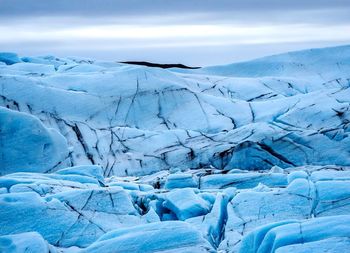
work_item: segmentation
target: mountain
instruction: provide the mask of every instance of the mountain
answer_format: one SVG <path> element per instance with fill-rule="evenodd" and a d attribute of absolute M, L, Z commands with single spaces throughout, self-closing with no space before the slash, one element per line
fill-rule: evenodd
<path fill-rule="evenodd" d="M 349 171 L 350 159 L 350 45 L 330 48 L 313 49 L 265 57 L 251 61 L 194 69 L 166 68 L 157 65 L 147 66 L 74 58 L 60 58 L 52 56 L 32 57 L 21 57 L 13 53 L 0 53 L 0 212 L 0 237 L 0 249 L 6 252 L 19 252 L 26 247 L 61 252 L 73 252 L 72 246 L 79 252 L 146 252 L 309 252 L 321 249 L 336 252 L 349 249 L 350 209 L 348 201 L 350 197 Z"/>

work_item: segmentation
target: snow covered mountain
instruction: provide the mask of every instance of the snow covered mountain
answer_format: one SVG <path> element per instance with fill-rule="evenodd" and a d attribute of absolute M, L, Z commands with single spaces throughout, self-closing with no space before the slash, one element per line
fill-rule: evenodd
<path fill-rule="evenodd" d="M 39 57 L 20 57 L 12 53 L 0 53 L 0 205 L 0 252 L 23 252 L 26 248 L 38 252 L 311 252 L 344 252 L 350 249 L 350 169 L 350 90 L 350 45 L 332 48 L 314 49 L 266 57 L 247 62 L 196 69 L 165 69 L 75 58 Z"/>

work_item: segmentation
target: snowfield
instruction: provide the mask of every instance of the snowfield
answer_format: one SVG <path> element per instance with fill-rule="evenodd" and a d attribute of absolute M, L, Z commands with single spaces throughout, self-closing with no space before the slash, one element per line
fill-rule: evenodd
<path fill-rule="evenodd" d="M 75 58 L 39 57 L 21 57 L 13 53 L 0 53 L 0 252 L 61 252 L 68 253 L 87 252 L 238 252 L 275 253 L 294 252 L 349 252 L 350 246 L 350 45 L 332 48 L 314 49 L 266 57 L 247 62 L 193 69 L 165 69 Z"/>

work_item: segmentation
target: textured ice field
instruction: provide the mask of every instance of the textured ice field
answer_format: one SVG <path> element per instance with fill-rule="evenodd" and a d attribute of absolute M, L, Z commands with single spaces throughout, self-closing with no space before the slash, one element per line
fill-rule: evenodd
<path fill-rule="evenodd" d="M 350 46 L 344 46 L 288 53 L 230 65 L 209 67 L 193 70 L 155 68 L 74 58 L 38 57 L 22 57 L 9 53 L 0 53 L 0 252 L 270 252 L 348 252 L 350 247 Z"/>

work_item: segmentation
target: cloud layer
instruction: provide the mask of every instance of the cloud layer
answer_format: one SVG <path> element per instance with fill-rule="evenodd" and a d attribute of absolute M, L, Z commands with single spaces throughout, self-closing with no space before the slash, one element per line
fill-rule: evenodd
<path fill-rule="evenodd" d="M 257 0 L 234 1 L 224 0 L 189 0 L 185 1 L 153 0 L 130 0 L 126 1 L 104 0 L 62 0 L 58 1 L 38 0 L 0 0 L 0 34 L 5 35 L 0 37 L 0 50 L 13 51 L 29 55 L 41 54 L 74 55 L 112 60 L 144 60 L 164 62 L 182 62 L 187 64 L 206 65 L 226 63 L 289 50 L 350 43 L 350 1 L 338 0 L 329 1 L 323 0 L 297 1 Z"/>

